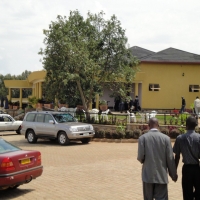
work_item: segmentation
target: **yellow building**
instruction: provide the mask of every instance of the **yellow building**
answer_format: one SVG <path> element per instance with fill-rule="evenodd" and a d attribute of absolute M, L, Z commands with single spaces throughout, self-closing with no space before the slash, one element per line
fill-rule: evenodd
<path fill-rule="evenodd" d="M 139 97 L 140 104 L 143 109 L 174 109 L 172 108 L 181 109 L 181 97 L 184 97 L 186 100 L 186 108 L 190 109 L 190 106 L 196 98 L 196 96 L 200 96 L 200 55 L 195 54 L 187 52 L 172 48 L 167 49 L 156 53 L 139 47 L 134 46 L 130 49 L 133 55 L 137 57 L 141 61 L 139 66 L 140 70 L 136 75 L 135 81 L 133 80 L 131 97 L 134 99 L 136 95 Z M 36 96 L 38 98 L 42 98 L 42 83 L 45 79 L 46 73 L 43 69 L 43 71 L 39 71 L 33 72 L 29 75 L 28 79 L 23 81 L 19 80 L 4 80 L 5 85 L 9 90 L 8 99 L 14 101 L 20 101 L 20 107 L 22 107 L 22 103 L 27 103 L 28 99 L 22 98 L 22 88 L 32 88 L 32 96 Z M 114 107 L 114 99 L 109 96 L 109 91 L 104 91 L 102 99 L 105 99 L 109 101 L 109 107 Z M 11 96 L 11 88 L 20 88 L 20 98 L 14 99 Z"/>
<path fill-rule="evenodd" d="M 138 91 L 135 95 L 139 95 L 141 106 L 142 108 L 159 109 L 174 109 L 172 108 L 181 109 L 181 97 L 184 97 L 186 101 L 186 108 L 190 109 L 191 104 L 195 102 L 196 96 L 200 96 L 200 55 L 190 53 L 173 48 L 169 48 L 165 50 L 156 53 L 143 49 L 139 47 L 131 47 L 132 53 L 140 59 L 140 72 L 136 76 L 135 82 L 139 83 Z"/>
<path fill-rule="evenodd" d="M 32 95 L 30 96 L 34 96 L 37 98 L 42 98 L 42 82 L 44 82 L 46 74 L 46 71 L 42 70 L 43 71 L 37 71 L 33 72 L 28 76 L 27 80 L 4 80 L 5 87 L 8 88 L 8 93 L 7 98 L 13 102 L 19 101 L 20 105 L 20 108 L 22 108 L 22 103 L 28 103 L 28 98 L 22 98 L 22 90 L 25 89 L 29 88 L 32 89 Z M 12 98 L 11 94 L 11 90 L 15 88 L 15 89 L 19 89 L 20 93 L 19 98 Z"/>

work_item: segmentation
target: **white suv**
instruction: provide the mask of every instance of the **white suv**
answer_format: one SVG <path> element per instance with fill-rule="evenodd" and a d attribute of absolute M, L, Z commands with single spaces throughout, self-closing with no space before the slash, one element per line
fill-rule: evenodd
<path fill-rule="evenodd" d="M 60 112 L 44 111 L 35 111 L 31 112 L 28 112 L 25 116 L 23 121 L 22 124 L 21 134 L 24 134 L 26 139 L 30 143 L 36 143 L 38 138 L 47 138 L 51 140 L 58 140 L 59 144 L 64 145 L 69 144 L 70 140 L 79 140 L 83 143 L 88 143 L 95 133 L 92 125 L 78 122 L 76 118 L 74 118 L 71 114 L 67 113 Z"/>

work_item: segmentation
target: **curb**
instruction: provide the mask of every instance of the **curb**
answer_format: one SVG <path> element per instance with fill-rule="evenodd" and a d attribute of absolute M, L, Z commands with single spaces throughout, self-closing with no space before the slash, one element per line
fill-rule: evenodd
<path fill-rule="evenodd" d="M 94 138 L 90 141 L 96 142 L 100 142 L 115 143 L 138 143 L 138 139 L 115 139 L 101 138 Z M 175 142 L 176 139 L 171 139 L 170 138 L 171 142 Z"/>

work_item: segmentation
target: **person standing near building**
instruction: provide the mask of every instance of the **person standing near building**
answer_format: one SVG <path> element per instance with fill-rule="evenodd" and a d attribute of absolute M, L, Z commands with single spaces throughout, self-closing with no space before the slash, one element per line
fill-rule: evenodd
<path fill-rule="evenodd" d="M 170 138 L 162 133 L 158 131 L 159 124 L 157 119 L 153 117 L 149 119 L 149 126 L 150 130 L 146 133 L 139 137 L 138 146 L 138 153 L 137 160 L 143 164 L 142 169 L 143 192 L 144 200 L 153 200 L 154 198 L 157 200 L 168 200 L 168 191 L 167 187 L 168 181 L 168 176 L 167 171 L 172 179 L 172 180 L 176 182 L 178 178 L 174 158 Z"/>
<path fill-rule="evenodd" d="M 175 157 L 176 169 L 178 166 L 180 158 L 180 154 L 182 154 L 183 161 L 182 159 L 182 161 L 184 164 L 182 168 L 182 181 L 183 199 L 186 200 L 193 200 L 195 196 L 195 200 L 199 200 L 200 198 L 200 168 L 199 164 L 200 152 L 200 135 L 195 132 L 195 128 L 197 125 L 197 121 L 195 117 L 191 116 L 187 118 L 186 123 L 186 128 L 187 132 L 178 136 L 173 147 L 173 152 L 175 153 Z M 195 188 L 195 193 L 194 191 Z"/>
<path fill-rule="evenodd" d="M 186 101 L 184 97 L 180 97 L 182 98 L 182 103 L 180 113 L 183 113 L 185 111 Z"/>
<path fill-rule="evenodd" d="M 134 109 L 135 113 L 140 111 L 141 109 L 139 102 L 139 100 L 138 96 L 136 96 L 134 102 Z"/>
<path fill-rule="evenodd" d="M 195 114 L 198 116 L 200 113 L 200 100 L 198 96 L 197 96 L 194 102 Z"/>

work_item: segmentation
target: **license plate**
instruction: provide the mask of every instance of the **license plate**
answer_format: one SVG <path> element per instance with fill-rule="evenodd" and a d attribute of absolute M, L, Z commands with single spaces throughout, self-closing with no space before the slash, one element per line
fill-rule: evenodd
<path fill-rule="evenodd" d="M 21 160 L 21 164 L 24 165 L 25 164 L 29 164 L 30 162 L 30 158 L 25 159 Z"/>
<path fill-rule="evenodd" d="M 89 136 L 89 133 L 84 133 L 84 136 Z"/>

